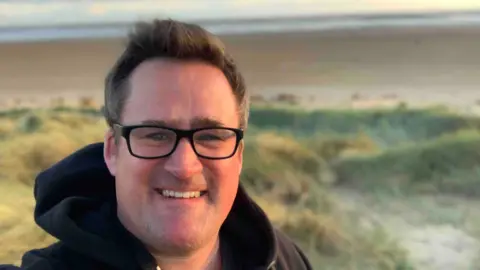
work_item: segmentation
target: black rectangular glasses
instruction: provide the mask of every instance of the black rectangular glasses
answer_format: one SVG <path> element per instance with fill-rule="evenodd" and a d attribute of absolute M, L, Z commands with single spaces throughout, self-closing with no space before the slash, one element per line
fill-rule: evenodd
<path fill-rule="evenodd" d="M 243 138 L 243 130 L 234 128 L 220 127 L 202 128 L 186 130 L 150 125 L 135 125 L 125 126 L 118 124 L 114 124 L 114 129 L 119 132 L 126 140 L 130 154 L 138 158 L 151 159 L 166 157 L 172 154 L 175 150 L 181 138 L 187 138 L 196 154 L 200 157 L 208 159 L 224 159 L 232 157 L 237 150 L 239 143 Z"/>

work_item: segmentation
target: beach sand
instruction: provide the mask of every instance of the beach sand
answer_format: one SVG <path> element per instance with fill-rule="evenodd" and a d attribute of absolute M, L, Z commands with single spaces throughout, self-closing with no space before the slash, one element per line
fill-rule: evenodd
<path fill-rule="evenodd" d="M 295 94 L 313 106 L 338 106 L 352 103 L 352 96 L 356 96 L 355 107 L 366 107 L 394 103 L 401 99 L 409 104 L 442 103 L 463 107 L 475 105 L 480 98 L 480 93 L 477 89 L 480 81 L 480 29 L 446 30 L 387 29 L 381 30 L 330 32 L 310 32 L 233 36 L 221 36 L 237 60 L 246 78 L 248 86 L 254 95 L 260 94 L 268 97 L 281 93 Z M 12 44 L 0 44 L 0 106 L 19 102 L 35 104 L 47 102 L 53 98 L 61 96 L 68 100 L 74 100 L 84 96 L 90 96 L 102 103 L 104 76 L 122 50 L 122 40 L 111 39 L 107 40 L 83 40 Z"/>

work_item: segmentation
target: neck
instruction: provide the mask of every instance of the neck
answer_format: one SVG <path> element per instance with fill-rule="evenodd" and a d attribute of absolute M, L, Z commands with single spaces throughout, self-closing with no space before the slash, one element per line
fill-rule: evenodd
<path fill-rule="evenodd" d="M 167 270 L 187 269 L 198 270 L 221 270 L 221 263 L 219 243 L 219 238 L 217 237 L 216 241 L 214 241 L 210 244 L 198 251 L 187 256 L 171 257 L 167 257 L 156 254 L 153 254 L 156 260 L 159 267 L 156 269 Z"/>

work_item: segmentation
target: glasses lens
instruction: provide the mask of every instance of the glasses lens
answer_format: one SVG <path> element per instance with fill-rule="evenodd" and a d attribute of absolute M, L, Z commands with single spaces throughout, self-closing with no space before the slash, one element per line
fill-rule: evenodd
<path fill-rule="evenodd" d="M 225 129 L 216 128 L 212 128 L 195 132 L 193 141 L 197 153 L 203 156 L 214 158 L 220 158 L 227 157 L 233 154 L 235 150 L 237 140 L 235 132 L 231 130 Z"/>
<path fill-rule="evenodd" d="M 156 157 L 166 155 L 170 153 L 174 147 L 176 139 L 176 134 L 172 131 L 167 129 L 156 127 L 140 127 L 132 130 L 130 134 L 130 145 L 132 152 L 136 155 L 143 157 Z"/>

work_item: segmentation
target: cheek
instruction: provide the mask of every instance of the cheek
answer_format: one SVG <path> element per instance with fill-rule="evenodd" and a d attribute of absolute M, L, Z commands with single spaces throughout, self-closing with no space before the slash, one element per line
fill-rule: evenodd
<path fill-rule="evenodd" d="M 134 157 L 129 154 L 127 148 L 121 152 L 118 158 L 117 166 L 118 174 L 121 180 L 119 184 L 130 190 L 125 192 L 130 192 L 141 191 L 149 187 L 150 180 L 150 176 L 152 171 L 155 166 L 155 160 L 149 160 L 139 159 Z"/>
<path fill-rule="evenodd" d="M 206 178 L 209 179 L 210 183 L 212 187 L 215 192 L 218 199 L 222 200 L 222 206 L 224 205 L 230 207 L 230 202 L 233 202 L 238 188 L 239 180 L 239 175 L 238 173 L 240 165 L 239 163 L 232 160 L 225 160 L 223 161 L 214 161 L 209 164 L 205 164 L 204 168 L 207 168 L 210 175 L 206 175 Z"/>

